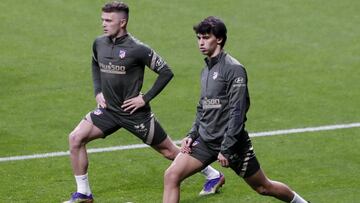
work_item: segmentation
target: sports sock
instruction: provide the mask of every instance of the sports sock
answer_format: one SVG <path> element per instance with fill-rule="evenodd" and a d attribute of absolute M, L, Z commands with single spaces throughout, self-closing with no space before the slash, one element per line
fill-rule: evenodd
<path fill-rule="evenodd" d="M 292 201 L 289 203 L 306 203 L 308 202 L 301 197 L 295 192 L 293 190 L 294 196 L 294 197 Z"/>
<path fill-rule="evenodd" d="M 220 172 L 213 168 L 210 165 L 208 166 L 201 171 L 201 173 L 205 175 L 207 179 L 210 179 L 208 180 L 218 178 L 220 177 Z"/>
<path fill-rule="evenodd" d="M 91 193 L 91 192 L 88 179 L 88 173 L 87 173 L 84 175 L 75 176 L 76 181 L 77 185 L 77 192 L 80 193 L 84 194 L 85 195 L 90 195 Z"/>

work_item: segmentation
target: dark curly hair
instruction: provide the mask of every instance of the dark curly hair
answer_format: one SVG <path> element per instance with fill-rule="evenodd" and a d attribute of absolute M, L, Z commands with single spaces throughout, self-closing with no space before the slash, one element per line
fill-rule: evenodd
<path fill-rule="evenodd" d="M 224 23 L 221 19 L 218 18 L 213 16 L 209 16 L 203 20 L 198 24 L 193 26 L 193 30 L 194 30 L 196 34 L 213 34 L 216 38 L 220 39 L 221 38 L 222 39 L 221 46 L 223 48 L 226 42 L 227 38 L 227 29 Z"/>

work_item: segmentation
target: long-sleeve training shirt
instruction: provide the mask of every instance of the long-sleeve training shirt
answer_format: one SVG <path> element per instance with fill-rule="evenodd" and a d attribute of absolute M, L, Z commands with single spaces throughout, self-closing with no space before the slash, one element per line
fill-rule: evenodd
<path fill-rule="evenodd" d="M 143 98 L 146 103 L 145 106 L 137 110 L 137 112 L 146 112 L 150 111 L 149 101 L 155 97 L 167 84 L 173 76 L 172 72 L 165 61 L 149 47 L 139 41 L 129 34 L 123 36 L 114 40 L 106 36 L 101 36 L 95 39 L 93 46 L 92 73 L 95 97 L 98 93 L 102 92 L 106 101 L 107 108 L 121 115 L 129 115 L 129 112 L 125 112 L 121 107 L 124 101 L 139 95 L 143 84 L 144 74 L 144 67 L 146 66 L 158 74 L 158 76 L 154 84 L 150 90 L 143 95 Z"/>
<path fill-rule="evenodd" d="M 199 136 L 211 147 L 216 150 L 220 150 L 222 154 L 227 157 L 235 152 L 234 147 L 239 146 L 243 140 L 242 137 L 244 135 L 245 129 L 246 114 L 250 105 L 250 101 L 247 84 L 247 73 L 243 66 L 234 58 L 222 51 L 219 55 L 209 60 L 205 59 L 206 64 L 201 73 L 201 94 L 197 109 L 196 119 L 191 130 L 190 129 L 189 136 L 194 139 L 195 139 Z"/>

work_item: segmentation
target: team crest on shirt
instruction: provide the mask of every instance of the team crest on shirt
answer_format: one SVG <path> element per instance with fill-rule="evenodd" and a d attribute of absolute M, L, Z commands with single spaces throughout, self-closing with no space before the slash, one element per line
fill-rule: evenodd
<path fill-rule="evenodd" d="M 196 140 L 192 143 L 192 146 L 195 146 L 199 144 L 199 142 L 200 141 Z"/>
<path fill-rule="evenodd" d="M 120 50 L 119 53 L 119 57 L 122 59 L 124 59 L 126 55 L 126 51 L 124 50 Z"/>
<path fill-rule="evenodd" d="M 102 113 L 102 112 L 99 108 L 97 109 L 93 112 L 95 115 L 101 115 Z"/>
<path fill-rule="evenodd" d="M 214 81 L 218 76 L 218 72 L 214 72 L 212 77 Z"/>

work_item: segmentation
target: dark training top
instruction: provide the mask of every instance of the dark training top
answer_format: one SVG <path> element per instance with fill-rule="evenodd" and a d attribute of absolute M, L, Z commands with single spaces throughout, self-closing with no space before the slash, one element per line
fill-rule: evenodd
<path fill-rule="evenodd" d="M 108 109 L 120 115 L 129 115 L 129 112 L 125 112 L 121 107 L 124 101 L 139 95 L 143 84 L 144 74 L 144 67 L 146 66 L 158 74 L 158 76 L 154 84 L 150 90 L 143 95 L 143 98 L 146 103 L 144 107 L 138 109 L 136 112 L 150 112 L 150 108 L 149 101 L 155 97 L 167 84 L 173 76 L 173 73 L 164 60 L 149 47 L 139 41 L 129 34 L 123 36 L 114 40 L 106 36 L 100 36 L 94 41 L 93 46 L 92 72 L 95 96 L 101 92 L 103 93 L 106 103 Z"/>
<path fill-rule="evenodd" d="M 201 74 L 201 94 L 199 103 L 197 109 L 196 119 L 188 135 L 194 140 L 200 136 L 213 150 L 220 150 L 223 155 L 227 158 L 236 151 L 234 148 L 242 145 L 247 135 L 245 128 L 246 114 L 250 105 L 250 101 L 247 84 L 247 73 L 243 66 L 235 59 L 225 52 L 220 52 L 220 54 L 210 60 L 205 59 L 206 64 Z"/>

